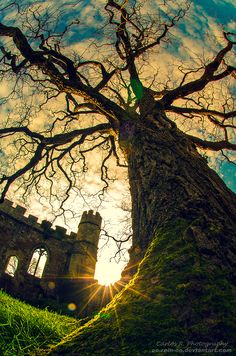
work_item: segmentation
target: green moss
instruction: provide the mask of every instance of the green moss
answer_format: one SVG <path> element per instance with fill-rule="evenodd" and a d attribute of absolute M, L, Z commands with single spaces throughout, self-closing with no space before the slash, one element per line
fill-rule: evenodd
<path fill-rule="evenodd" d="M 191 232 L 190 223 L 182 219 L 174 222 L 165 229 L 159 230 L 149 247 L 145 256 L 140 265 L 137 273 L 132 280 L 113 300 L 110 304 L 106 307 L 88 323 L 63 339 L 57 346 L 52 348 L 53 354 L 72 355 L 113 355 L 142 355 L 147 354 L 156 349 L 157 342 L 188 342 L 188 340 L 205 341 L 216 341 L 223 340 L 230 343 L 233 339 L 235 319 L 235 303 L 232 297 L 231 287 L 228 278 L 227 271 L 224 267 L 212 266 L 208 260 L 200 259 L 195 240 Z"/>

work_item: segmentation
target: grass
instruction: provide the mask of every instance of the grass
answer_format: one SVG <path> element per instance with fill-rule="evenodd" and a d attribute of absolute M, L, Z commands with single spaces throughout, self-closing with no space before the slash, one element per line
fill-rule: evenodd
<path fill-rule="evenodd" d="M 196 239 L 193 233 L 194 225 L 180 219 L 174 221 L 166 227 L 158 230 L 143 259 L 135 276 L 123 290 L 113 298 L 114 299 L 92 319 L 72 333 L 65 336 L 58 344 L 51 347 L 49 355 L 100 356 L 138 356 L 150 354 L 153 350 L 158 349 L 157 342 L 176 342 L 176 351 L 171 355 L 179 355 L 178 349 L 182 344 L 187 345 L 189 341 L 200 342 L 216 342 L 223 341 L 231 350 L 234 346 L 236 304 L 233 299 L 231 285 L 228 278 L 228 270 L 223 266 L 212 265 L 208 258 L 201 258 L 196 245 Z M 39 355 L 45 355 L 44 350 Z M 197 221 L 197 226 L 202 226 Z"/>
<path fill-rule="evenodd" d="M 69 317 L 62 316 L 46 311 L 41 311 L 14 300 L 4 294 L 0 294 L 0 320 L 4 325 L 0 326 L 0 355 L 29 355 L 98 356 L 138 356 L 150 354 L 153 350 L 157 349 L 158 342 L 174 342 L 178 345 L 187 345 L 188 341 L 199 342 L 224 342 L 228 349 L 236 350 L 234 342 L 236 331 L 236 305 L 227 266 L 220 266 L 210 259 L 199 254 L 194 227 L 202 228 L 200 235 L 211 240 L 212 234 L 218 234 L 215 229 L 204 232 L 205 224 L 197 221 L 191 223 L 180 219 L 174 221 L 165 228 L 158 230 L 143 259 L 136 274 L 126 287 L 116 295 L 110 303 L 88 321 L 83 320 L 79 322 Z M 180 355 L 177 348 L 173 355 Z"/>
<path fill-rule="evenodd" d="M 46 310 L 41 310 L 11 297 L 0 290 L 0 355 L 8 356 L 32 355 L 34 351 L 40 348 L 46 348 L 57 343 L 67 334 L 73 331 L 80 326 L 80 322 L 73 318 L 61 315 Z"/>

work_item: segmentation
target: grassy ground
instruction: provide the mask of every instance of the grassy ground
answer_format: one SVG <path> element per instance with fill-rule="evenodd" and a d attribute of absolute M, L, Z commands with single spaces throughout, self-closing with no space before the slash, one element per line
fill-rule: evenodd
<path fill-rule="evenodd" d="M 41 310 L 14 299 L 0 290 L 0 355 L 8 356 L 21 355 L 32 355 L 34 351 L 40 348 L 46 348 L 50 345 L 58 343 L 65 335 L 75 330 L 79 325 L 79 321 L 73 318 L 56 314 L 45 310 Z"/>
<path fill-rule="evenodd" d="M 70 334 L 66 335 L 57 345 L 52 346 L 49 355 L 78 356 L 141 356 L 153 354 L 160 355 L 169 354 L 176 356 L 188 348 L 189 341 L 215 344 L 220 342 L 224 342 L 229 353 L 236 354 L 234 349 L 236 304 L 233 298 L 232 290 L 228 277 L 226 268 L 211 265 L 211 260 L 200 258 L 193 233 L 195 225 L 183 220 L 175 220 L 165 228 L 159 230 L 149 247 L 145 256 L 139 266 L 138 272 L 125 288 L 104 308 L 91 320 Z M 158 345 L 168 345 L 172 343 L 174 352 L 168 352 L 169 347 L 163 347 Z M 199 351 L 198 354 L 204 355 L 213 354 L 208 348 L 206 352 Z M 45 355 L 45 350 L 41 350 L 37 355 Z M 200 226 L 200 222 L 196 221 L 197 227 Z M 165 352 L 160 351 L 165 348 Z M 195 351 L 190 354 L 194 355 Z"/>
<path fill-rule="evenodd" d="M 175 351 L 168 354 L 175 356 L 188 348 L 189 342 L 211 345 L 215 345 L 224 342 L 226 351 L 217 354 L 235 354 L 236 316 L 236 303 L 228 274 L 227 266 L 213 265 L 208 257 L 201 257 L 196 244 L 195 231 L 199 232 L 200 227 L 207 229 L 202 235 L 211 239 L 216 233 L 216 238 L 220 232 L 205 225 L 204 221 L 197 220 L 191 223 L 184 220 L 175 220 L 165 228 L 159 230 L 150 245 L 144 258 L 139 266 L 138 272 L 125 288 L 113 298 L 111 302 L 91 319 L 86 322 L 81 320 L 81 326 L 71 318 L 58 315 L 27 306 L 10 298 L 4 294 L 0 295 L 0 322 L 7 324 L 0 326 L 0 355 L 29 355 L 96 356 L 141 356 L 151 354 L 163 355 L 162 346 L 172 344 Z M 206 351 L 193 351 L 190 355 L 199 354 L 204 355 L 216 354 L 207 347 Z"/>

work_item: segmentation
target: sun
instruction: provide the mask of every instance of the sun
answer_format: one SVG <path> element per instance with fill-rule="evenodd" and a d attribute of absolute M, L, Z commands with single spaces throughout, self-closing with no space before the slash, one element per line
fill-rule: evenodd
<path fill-rule="evenodd" d="M 108 260 L 98 260 L 96 267 L 95 275 L 95 279 L 97 279 L 99 284 L 109 286 L 107 285 L 113 284 L 121 278 L 121 271 L 123 270 L 125 263 L 121 263 L 111 262 Z"/>

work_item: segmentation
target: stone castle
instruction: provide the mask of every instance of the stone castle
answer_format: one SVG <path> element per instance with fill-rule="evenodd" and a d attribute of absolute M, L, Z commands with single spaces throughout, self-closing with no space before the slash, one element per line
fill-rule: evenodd
<path fill-rule="evenodd" d="M 107 288 L 100 286 L 94 278 L 97 256 L 98 244 L 102 219 L 99 213 L 94 214 L 92 210 L 83 213 L 78 228 L 78 232 L 67 235 L 65 228 L 58 226 L 53 230 L 51 223 L 47 221 L 37 222 L 38 218 L 32 215 L 25 217 L 26 209 L 20 206 L 13 207 L 13 203 L 6 199 L 0 206 L 0 288 L 12 295 L 33 304 L 42 306 L 51 305 L 57 310 L 65 308 L 76 311 L 77 315 L 87 315 L 107 303 L 111 299 L 108 295 Z"/>

